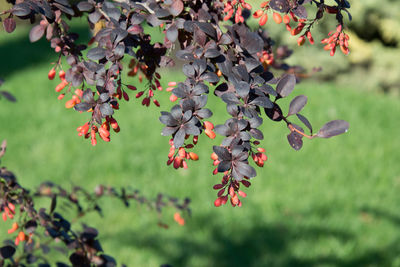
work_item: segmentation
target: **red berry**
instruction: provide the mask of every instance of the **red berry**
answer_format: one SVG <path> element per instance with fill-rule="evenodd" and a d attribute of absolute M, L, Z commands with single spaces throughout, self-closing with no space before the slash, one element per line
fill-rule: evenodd
<path fill-rule="evenodd" d="M 275 12 L 273 14 L 273 18 L 276 23 L 279 24 L 282 22 L 282 17 L 279 13 Z"/>
<path fill-rule="evenodd" d="M 49 71 L 48 75 L 48 79 L 50 80 L 53 80 L 55 76 L 56 72 L 54 68 L 53 68 Z"/>
<path fill-rule="evenodd" d="M 263 15 L 262 15 L 259 21 L 259 25 L 261 26 L 265 25 L 268 20 L 268 16 L 269 15 L 265 14 Z"/>

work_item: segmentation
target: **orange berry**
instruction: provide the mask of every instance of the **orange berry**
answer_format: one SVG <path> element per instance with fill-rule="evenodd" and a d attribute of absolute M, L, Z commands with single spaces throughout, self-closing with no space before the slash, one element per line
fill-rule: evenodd
<path fill-rule="evenodd" d="M 212 130 L 207 129 L 206 128 L 205 133 L 209 138 L 213 139 L 217 136 L 216 135 Z"/>
<path fill-rule="evenodd" d="M 56 72 L 54 68 L 53 68 L 49 71 L 48 75 L 48 79 L 50 80 L 53 80 L 55 76 Z"/>
<path fill-rule="evenodd" d="M 101 137 L 102 136 L 107 137 L 107 139 L 110 135 L 110 132 L 106 129 L 102 127 L 101 126 L 98 130 Z"/>
<path fill-rule="evenodd" d="M 300 36 L 297 41 L 298 46 L 302 46 L 305 42 L 305 38 L 304 35 L 302 36 Z"/>
<path fill-rule="evenodd" d="M 259 21 L 259 25 L 261 26 L 265 25 L 268 20 L 268 14 L 264 13 L 266 14 L 262 15 Z"/>
<path fill-rule="evenodd" d="M 62 100 L 65 96 L 65 94 L 60 94 L 57 98 L 59 99 L 57 100 Z"/>
<path fill-rule="evenodd" d="M 218 156 L 214 151 L 211 155 L 211 159 L 215 161 L 218 160 Z"/>
<path fill-rule="evenodd" d="M 184 219 L 182 218 L 178 212 L 177 211 L 174 215 L 174 219 L 179 225 L 183 226 L 185 223 Z"/>
<path fill-rule="evenodd" d="M 56 92 L 60 92 L 61 90 L 65 88 L 65 86 L 69 83 L 65 80 L 64 79 L 61 83 L 56 86 L 55 90 Z"/>
<path fill-rule="evenodd" d="M 81 102 L 81 101 L 77 95 L 73 95 L 72 98 L 75 102 L 75 104 L 77 104 Z"/>
<path fill-rule="evenodd" d="M 59 77 L 61 80 L 65 80 L 65 74 L 66 74 L 64 70 L 60 70 L 59 73 Z"/>
<path fill-rule="evenodd" d="M 247 194 L 244 192 L 240 190 L 238 192 L 239 196 L 243 197 L 243 198 L 247 197 Z"/>
<path fill-rule="evenodd" d="M 172 93 L 169 99 L 172 103 L 173 102 L 177 100 L 179 98 L 173 94 Z"/>
<path fill-rule="evenodd" d="M 24 232 L 22 231 L 21 230 L 18 234 L 18 238 L 20 241 L 24 241 L 26 238 L 26 236 Z"/>
<path fill-rule="evenodd" d="M 178 153 L 181 158 L 185 158 L 186 156 L 186 152 L 184 148 L 182 147 L 180 147 L 178 151 Z"/>
<path fill-rule="evenodd" d="M 14 222 L 12 225 L 12 228 L 8 230 L 8 234 L 10 234 L 14 232 L 19 228 L 18 223 Z"/>
<path fill-rule="evenodd" d="M 282 17 L 279 13 L 275 12 L 273 14 L 273 18 L 276 23 L 279 24 L 282 22 Z"/>
<path fill-rule="evenodd" d="M 76 89 L 75 92 L 76 95 L 80 97 L 84 96 L 83 95 L 83 91 L 80 89 Z"/>
<path fill-rule="evenodd" d="M 290 23 L 290 16 L 286 14 L 286 15 L 283 16 L 283 23 L 287 24 Z"/>
<path fill-rule="evenodd" d="M 214 206 L 216 207 L 220 207 L 221 206 L 223 201 L 222 202 L 223 198 L 224 197 L 218 197 L 214 202 Z"/>
<path fill-rule="evenodd" d="M 204 125 L 205 129 L 209 130 L 213 130 L 214 128 L 213 122 L 212 124 L 210 121 L 204 121 Z"/>
<path fill-rule="evenodd" d="M 267 5 L 268 7 L 269 1 L 264 1 L 266 2 L 262 2 L 260 5 L 261 8 L 265 8 Z"/>
<path fill-rule="evenodd" d="M 173 87 L 177 85 L 177 83 L 175 82 L 169 82 L 168 85 L 169 87 Z"/>
<path fill-rule="evenodd" d="M 257 11 L 253 13 L 253 17 L 256 18 L 258 18 L 262 16 L 263 12 L 263 10 L 259 9 L 261 10 L 257 10 Z"/>
<path fill-rule="evenodd" d="M 65 106 L 67 109 L 72 108 L 76 105 L 74 104 L 76 104 L 74 99 L 72 99 L 68 100 L 65 104 Z"/>
<path fill-rule="evenodd" d="M 200 158 L 199 157 L 196 153 L 192 152 L 189 152 L 189 156 L 191 160 L 196 161 Z"/>
<path fill-rule="evenodd" d="M 331 49 L 330 53 L 330 56 L 334 56 L 336 50 L 336 46 L 335 46 Z"/>

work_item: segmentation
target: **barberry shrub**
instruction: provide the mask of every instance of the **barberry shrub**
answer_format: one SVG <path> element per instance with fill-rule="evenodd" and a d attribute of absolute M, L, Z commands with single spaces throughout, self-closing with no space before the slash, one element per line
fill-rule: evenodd
<path fill-rule="evenodd" d="M 77 1 L 59 0 L 6 0 L 13 5 L 11 9 L 0 12 L 0 17 L 7 32 L 13 32 L 16 27 L 16 17 L 35 23 L 29 34 L 30 41 L 34 42 L 44 37 L 49 41 L 58 58 L 47 75 L 50 80 L 60 79 L 55 88 L 59 100 L 66 98 L 65 107 L 72 108 L 88 118 L 87 122 L 77 128 L 78 135 L 96 145 L 99 139 L 109 143 L 120 130 L 115 114 L 119 111 L 121 102 L 130 100 L 132 91 L 144 107 L 161 105 L 157 98 L 163 89 L 161 81 L 168 83 L 167 91 L 174 105 L 167 111 L 161 111 L 160 121 L 164 126 L 161 133 L 168 138 L 170 146 L 166 163 L 176 168 L 188 168 L 188 162 L 200 159 L 194 150 L 202 133 L 214 140 L 217 134 L 224 137 L 221 144 L 213 145 L 211 157 L 214 166 L 213 175 L 222 174 L 221 182 L 215 184 L 214 189 L 218 191 L 214 205 L 218 207 L 230 201 L 232 206 L 242 206 L 240 198 L 247 197 L 241 189 L 252 185 L 249 180 L 257 175 L 254 166 L 263 167 L 267 159 L 266 149 L 260 146 L 264 136 L 260 128 L 265 119 L 284 123 L 288 129 L 287 139 L 292 149 L 299 150 L 303 145 L 303 138 L 328 138 L 347 132 L 349 124 L 342 120 L 331 121 L 322 126 L 319 131 L 314 131 L 308 119 L 300 113 L 308 102 L 305 95 L 296 96 L 290 102 L 288 111 L 284 112 L 280 105 L 281 99 L 289 97 L 299 79 L 285 61 L 292 53 L 286 47 L 274 47 L 274 41 L 265 30 L 275 24 L 297 37 L 297 45 L 316 44 L 311 31 L 316 24 L 327 16 L 337 22 L 336 28 L 323 40 L 321 48 L 329 51 L 330 55 L 334 56 L 338 47 L 344 54 L 348 54 L 349 37 L 345 32 L 344 15 L 350 15 L 348 9 L 351 5 L 345 0 L 335 0 L 335 4 L 329 5 L 322 0 L 273 0 L 262 2 L 259 8 L 252 10 L 251 4 L 244 0 L 225 1 L 221 0 L 162 0 L 120 1 L 88 0 Z M 75 18 L 85 16 L 94 37 L 86 44 L 77 44 L 78 34 L 70 31 L 69 22 Z M 212 111 L 207 104 L 208 96 L 220 98 L 230 118 L 223 122 L 211 122 Z M 165 81 L 158 71 L 161 67 L 173 67 L 176 60 L 183 62 L 182 71 L 186 78 L 182 81 Z M 153 41 L 149 32 L 151 27 L 160 29 L 164 35 L 163 43 Z M 256 30 L 249 26 L 249 20 L 256 18 L 259 26 Z M 132 85 L 128 77 L 137 76 L 140 84 Z M 174 218 L 180 224 L 185 223 L 179 213 Z M 2 210 L 8 216 L 13 214 L 5 210 L 10 206 L 2 204 Z M 295 117 L 302 123 L 303 127 L 292 122 Z M 64 57 L 69 66 L 61 65 Z M 22 204 L 19 199 L 14 205 Z"/>

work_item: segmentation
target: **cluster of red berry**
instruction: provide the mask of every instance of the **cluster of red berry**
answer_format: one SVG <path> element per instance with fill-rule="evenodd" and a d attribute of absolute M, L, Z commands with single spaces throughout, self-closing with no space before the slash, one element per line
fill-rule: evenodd
<path fill-rule="evenodd" d="M 343 32 L 343 28 L 340 24 L 336 27 L 336 31 L 332 31 L 327 35 L 330 37 L 322 39 L 321 42 L 322 44 L 326 44 L 324 48 L 324 50 L 326 50 L 330 51 L 330 55 L 332 56 L 334 55 L 336 51 L 336 47 L 339 46 L 341 50 L 345 55 L 349 55 L 349 45 L 348 40 L 349 42 L 349 36 Z"/>
<path fill-rule="evenodd" d="M 6 203 L 2 205 L 2 209 L 0 210 L 3 210 L 2 215 L 3 220 L 5 221 L 9 218 L 10 220 L 14 219 L 15 211 L 15 206 L 14 204 L 10 202 L 6 202 Z M 20 242 L 25 241 L 29 243 L 31 243 L 33 234 L 31 233 L 27 234 L 22 230 L 20 230 L 17 235 L 14 242 L 16 246 L 18 246 Z M 8 234 L 12 234 L 19 229 L 20 229 L 20 227 L 17 222 L 13 222 L 12 227 L 8 230 Z"/>
<path fill-rule="evenodd" d="M 235 23 L 244 22 L 244 18 L 242 14 L 244 8 L 245 9 L 251 10 L 252 6 L 244 0 L 233 0 L 231 1 L 227 1 L 224 5 L 224 13 L 226 13 L 226 14 L 223 19 L 226 21 L 229 20 L 235 13 L 234 19 Z"/>
<path fill-rule="evenodd" d="M 137 76 L 140 83 L 144 82 L 143 81 L 143 76 L 148 80 L 148 84 L 146 90 L 140 91 L 136 94 L 136 98 L 141 98 L 144 94 L 145 96 L 142 101 L 142 106 L 150 106 L 151 101 L 158 107 L 160 106 L 159 101 L 153 97 L 156 90 L 162 91 L 163 89 L 160 82 L 161 76 L 158 72 L 152 73 L 147 65 L 132 58 L 129 65 L 130 70 L 127 75 L 132 77 Z M 136 87 L 132 86 L 131 87 L 127 87 L 132 90 L 136 90 Z M 141 73 L 138 73 L 140 69 Z M 126 99 L 124 95 L 125 101 Z"/>
<path fill-rule="evenodd" d="M 226 204 L 230 196 L 230 202 L 233 207 L 237 206 L 240 207 L 242 206 L 242 202 L 239 198 L 239 196 L 244 198 L 248 195 L 239 189 L 240 187 L 240 183 L 247 187 L 248 187 L 252 184 L 246 178 L 240 181 L 240 182 L 231 178 L 230 173 L 229 175 L 228 170 L 224 175 L 220 184 L 215 184 L 212 189 L 218 190 L 217 198 L 214 202 L 214 206 L 218 207 Z M 218 161 L 218 157 L 214 152 L 211 157 L 214 161 Z M 217 158 L 217 160 L 214 159 Z"/>
<path fill-rule="evenodd" d="M 83 125 L 78 127 L 77 129 L 79 137 L 80 136 L 84 136 L 87 140 L 90 136 L 92 145 L 95 146 L 97 143 L 96 134 L 98 134 L 102 140 L 106 142 L 110 142 L 110 128 L 112 128 L 117 134 L 120 130 L 120 128 L 116 120 L 111 116 L 106 116 L 104 121 L 99 128 L 95 125 L 88 122 Z M 90 128 L 90 133 L 89 131 Z"/>
<path fill-rule="evenodd" d="M 300 37 L 297 40 L 297 44 L 301 47 L 306 41 L 307 38 L 311 45 L 315 43 L 312 34 L 310 30 L 312 25 L 316 20 L 307 21 L 307 19 L 299 18 L 291 11 L 286 14 L 282 15 L 275 11 L 273 11 L 272 16 L 275 23 L 280 24 L 283 22 L 285 25 L 287 30 L 294 36 L 298 35 L 302 33 Z M 326 44 L 324 48 L 326 50 L 330 50 L 330 54 L 332 57 L 335 53 L 337 46 L 340 46 L 342 52 L 346 55 L 349 53 L 348 42 L 349 36 L 343 32 L 342 26 L 340 23 L 337 27 L 336 32 L 330 32 L 329 37 L 322 40 L 321 43 Z M 271 9 L 269 5 L 269 1 L 261 2 L 260 9 L 253 13 L 253 17 L 259 20 L 259 25 L 262 26 L 266 24 L 268 20 L 268 14 L 267 12 Z M 325 11 L 330 14 L 334 14 L 338 13 L 337 7 L 325 6 Z M 264 54 L 260 57 L 260 61 L 264 62 L 269 59 L 273 61 L 273 57 L 263 53 Z M 294 27 L 290 24 L 291 22 L 297 23 Z"/>

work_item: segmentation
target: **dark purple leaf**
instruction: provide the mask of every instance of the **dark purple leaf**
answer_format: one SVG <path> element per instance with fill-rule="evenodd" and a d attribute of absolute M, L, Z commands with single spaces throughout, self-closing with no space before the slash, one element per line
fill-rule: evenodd
<path fill-rule="evenodd" d="M 235 165 L 236 165 L 235 167 L 236 171 L 244 176 L 251 178 L 256 176 L 256 172 L 254 168 L 247 163 L 239 161 L 237 161 Z"/>
<path fill-rule="evenodd" d="M 77 8 L 81 11 L 91 11 L 93 9 L 93 5 L 89 3 L 86 1 L 82 1 L 78 3 Z"/>
<path fill-rule="evenodd" d="M 142 14 L 134 13 L 131 18 L 131 24 L 133 24 L 133 25 L 142 23 L 144 19 L 144 15 Z"/>
<path fill-rule="evenodd" d="M 198 22 L 196 23 L 200 29 L 208 35 L 215 40 L 217 37 L 217 33 L 215 29 L 212 25 L 211 23 L 203 22 Z"/>
<path fill-rule="evenodd" d="M 305 7 L 300 5 L 298 6 L 294 9 L 292 9 L 292 12 L 298 17 L 302 19 L 307 19 L 307 12 Z"/>
<path fill-rule="evenodd" d="M 296 79 L 294 75 L 292 74 L 285 74 L 280 78 L 276 88 L 277 93 L 282 97 L 286 97 L 287 96 L 292 92 L 296 83 Z"/>
<path fill-rule="evenodd" d="M 300 150 L 302 147 L 303 143 L 302 138 L 303 136 L 296 132 L 291 132 L 291 133 L 287 135 L 287 137 L 288 141 L 292 148 L 296 150 Z"/>
<path fill-rule="evenodd" d="M 78 111 L 86 111 L 90 109 L 91 107 L 92 109 L 92 105 L 88 103 L 84 102 L 83 102 L 76 104 L 74 107 L 75 110 Z"/>
<path fill-rule="evenodd" d="M 112 31 L 112 33 L 116 35 L 114 42 L 115 44 L 120 42 L 125 39 L 128 35 L 128 32 L 127 31 L 120 28 L 117 28 Z"/>
<path fill-rule="evenodd" d="M 4 246 L 0 248 L 0 253 L 1 257 L 5 259 L 10 258 L 13 256 L 16 250 L 15 248 L 9 245 L 5 246 Z"/>
<path fill-rule="evenodd" d="M 232 164 L 231 161 L 226 161 L 225 160 L 221 161 L 218 165 L 218 172 L 223 172 L 228 171 L 231 167 Z"/>
<path fill-rule="evenodd" d="M 183 73 L 188 77 L 194 77 L 195 73 L 194 67 L 190 64 L 187 64 L 183 65 Z"/>
<path fill-rule="evenodd" d="M 334 120 L 327 123 L 321 128 L 317 134 L 318 137 L 324 138 L 328 138 L 347 132 L 349 127 L 349 123 L 347 121 L 341 120 Z"/>
<path fill-rule="evenodd" d="M 20 16 L 20 17 L 29 15 L 31 12 L 31 10 L 28 4 L 26 3 L 21 3 L 13 6 L 12 10 L 11 10 L 14 15 L 16 16 Z"/>
<path fill-rule="evenodd" d="M 89 21 L 94 24 L 98 22 L 101 17 L 102 16 L 100 12 L 96 11 L 93 12 L 88 15 L 88 17 Z"/>
<path fill-rule="evenodd" d="M 241 47 L 246 50 L 251 54 L 254 54 L 262 51 L 264 45 L 264 41 L 262 39 L 258 34 L 252 32 L 248 32 L 245 37 L 241 42 Z"/>
<path fill-rule="evenodd" d="M 171 127 L 167 126 L 163 128 L 161 135 L 164 136 L 169 136 L 175 133 L 178 129 L 178 127 Z"/>
<path fill-rule="evenodd" d="M 200 129 L 196 126 L 190 123 L 186 123 L 183 127 L 183 130 L 184 128 L 186 134 L 189 135 L 197 136 L 200 135 Z"/>
<path fill-rule="evenodd" d="M 275 103 L 274 104 L 273 108 L 267 109 L 269 108 L 265 108 L 264 110 L 266 114 L 271 120 L 276 121 L 281 121 L 283 117 L 282 111 L 280 107 Z"/>
<path fill-rule="evenodd" d="M 12 18 L 5 18 L 3 22 L 3 26 L 6 32 L 10 33 L 14 31 L 16 27 L 16 23 L 14 19 Z"/>
<path fill-rule="evenodd" d="M 303 108 L 306 105 L 307 101 L 307 97 L 304 95 L 298 95 L 300 96 L 296 96 L 290 103 L 289 109 L 288 116 L 299 113 Z"/>
<path fill-rule="evenodd" d="M 74 12 L 72 8 L 56 3 L 53 3 L 54 7 L 55 6 L 63 12 L 69 15 L 74 16 L 75 13 Z"/>
<path fill-rule="evenodd" d="M 302 115 L 298 113 L 296 115 L 301 122 L 310 130 L 310 131 L 312 135 L 313 130 L 312 132 L 312 127 L 310 123 L 307 118 Z"/>
<path fill-rule="evenodd" d="M 106 50 L 100 47 L 95 47 L 97 48 L 90 49 L 87 54 L 87 57 L 92 60 L 99 60 L 105 57 L 106 55 Z"/>
<path fill-rule="evenodd" d="M 205 119 L 211 117 L 213 113 L 208 109 L 204 108 L 202 109 L 201 109 L 197 111 L 196 112 L 197 116 L 201 117 L 199 118 Z"/>
<path fill-rule="evenodd" d="M 271 101 L 268 97 L 258 97 L 256 98 L 250 102 L 250 104 L 255 105 L 266 108 L 271 108 L 273 107 L 273 103 Z"/>
<path fill-rule="evenodd" d="M 214 129 L 214 131 L 218 134 L 223 136 L 227 136 L 231 135 L 232 132 L 230 128 L 225 125 L 216 125 Z"/>
<path fill-rule="evenodd" d="M 221 97 L 221 98 L 225 103 L 230 104 L 239 104 L 240 102 L 239 100 L 234 93 L 228 92 L 226 93 L 224 93 Z"/>
<path fill-rule="evenodd" d="M 182 110 L 180 106 L 178 105 L 174 105 L 176 106 L 173 106 L 171 110 L 171 114 L 174 119 L 179 120 L 182 118 Z"/>
<path fill-rule="evenodd" d="M 215 58 L 219 56 L 220 54 L 219 50 L 218 49 L 210 48 L 211 49 L 207 49 L 204 55 L 207 58 Z"/>
<path fill-rule="evenodd" d="M 241 98 L 244 98 L 248 96 L 250 90 L 250 86 L 247 82 L 241 81 L 240 82 L 234 85 L 237 93 Z"/>
<path fill-rule="evenodd" d="M 159 118 L 160 122 L 168 126 L 176 126 L 178 125 L 178 121 L 177 120 L 173 118 L 171 114 L 167 112 L 163 113 Z"/>
<path fill-rule="evenodd" d="M 149 14 L 151 15 L 147 16 L 147 20 L 148 24 L 149 24 L 154 27 L 156 27 L 163 23 L 163 21 L 158 19 L 154 14 Z"/>
<path fill-rule="evenodd" d="M 171 6 L 169 7 L 169 11 L 173 16 L 177 16 L 183 11 L 184 7 L 184 6 L 181 0 L 173 0 L 173 2 Z"/>
<path fill-rule="evenodd" d="M 181 147 L 184 143 L 185 138 L 186 134 L 184 129 L 179 129 L 177 133 L 175 135 L 173 141 L 173 143 L 176 149 Z"/>
<path fill-rule="evenodd" d="M 231 38 L 228 34 L 224 33 L 225 34 L 222 34 L 221 38 L 220 36 L 219 44 L 226 45 L 232 43 L 232 39 Z"/>
<path fill-rule="evenodd" d="M 258 127 L 263 123 L 263 119 L 260 117 L 256 116 L 254 117 L 250 119 L 249 118 L 249 123 L 251 128 L 256 128 Z"/>
<path fill-rule="evenodd" d="M 250 133 L 253 138 L 254 136 L 254 138 L 259 140 L 263 140 L 264 138 L 263 134 L 259 129 L 253 128 L 254 129 L 250 129 L 249 133 Z"/>
<path fill-rule="evenodd" d="M 276 11 L 278 11 L 282 13 L 286 13 L 288 12 L 290 7 L 288 1 L 289 0 L 271 0 L 269 4 L 272 9 Z"/>
<path fill-rule="evenodd" d="M 226 148 L 219 146 L 213 146 L 213 150 L 217 155 L 219 159 L 219 160 L 224 161 L 230 161 L 232 157 L 231 158 L 231 154 Z"/>
<path fill-rule="evenodd" d="M 167 37 L 169 41 L 174 42 L 175 42 L 178 36 L 178 30 L 175 24 L 172 24 L 168 29 L 166 33 L 166 37 Z"/>
<path fill-rule="evenodd" d="M 111 104 L 105 103 L 103 104 L 101 104 L 99 108 L 101 113 L 104 116 L 102 117 L 109 116 L 113 115 L 114 111 L 110 105 Z"/>
<path fill-rule="evenodd" d="M 200 78 L 201 79 L 206 81 L 210 83 L 217 83 L 219 81 L 219 77 L 213 72 L 208 72 L 206 73 L 201 75 Z"/>
<path fill-rule="evenodd" d="M 160 8 L 159 8 L 155 10 L 155 14 L 157 17 L 158 18 L 164 18 L 170 16 L 170 12 L 168 10 Z"/>
<path fill-rule="evenodd" d="M 92 103 L 94 102 L 93 93 L 91 89 L 87 89 L 83 92 L 82 99 L 85 102 Z"/>

